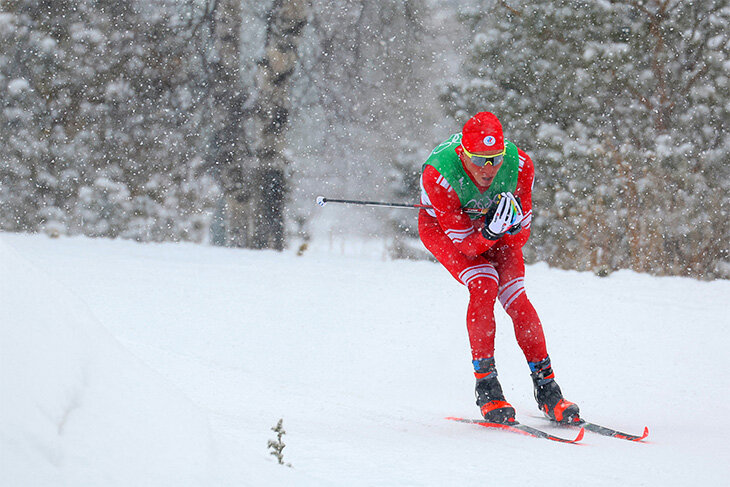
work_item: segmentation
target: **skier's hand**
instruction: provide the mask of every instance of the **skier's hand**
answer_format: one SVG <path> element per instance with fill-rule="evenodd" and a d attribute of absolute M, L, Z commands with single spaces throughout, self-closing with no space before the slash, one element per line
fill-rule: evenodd
<path fill-rule="evenodd" d="M 510 235 L 514 235 L 520 232 L 522 228 L 522 221 L 524 218 L 523 209 L 522 211 L 521 201 L 519 197 L 515 196 L 511 193 L 507 193 L 507 195 L 512 201 L 516 208 L 514 218 L 514 225 L 506 232 Z"/>
<path fill-rule="evenodd" d="M 516 207 L 513 196 L 510 198 L 511 193 L 501 193 L 498 197 L 497 203 L 492 205 L 485 216 L 485 224 L 482 230 L 483 237 L 489 240 L 496 240 L 500 238 L 513 226 Z"/>

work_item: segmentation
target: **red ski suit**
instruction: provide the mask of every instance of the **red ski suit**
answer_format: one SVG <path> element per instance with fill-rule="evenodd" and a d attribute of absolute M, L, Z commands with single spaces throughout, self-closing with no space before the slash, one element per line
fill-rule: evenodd
<path fill-rule="evenodd" d="M 421 180 L 421 203 L 432 206 L 433 210 L 419 210 L 419 235 L 425 246 L 456 280 L 468 287 L 470 298 L 467 313 L 467 325 L 473 360 L 493 357 L 495 329 L 494 306 L 497 298 L 513 321 L 516 338 L 528 362 L 537 362 L 548 356 L 541 323 L 535 310 L 526 295 L 524 285 L 524 263 L 522 249 L 529 237 L 532 214 L 532 191 L 534 176 L 534 166 L 529 156 L 519 148 L 519 169 L 517 186 L 514 194 L 520 198 L 524 215 L 521 231 L 514 235 L 506 235 L 497 240 L 486 240 L 481 233 L 484 219 L 472 220 L 461 210 L 461 204 L 456 192 L 433 166 L 426 165 Z M 487 188 L 478 186 L 479 190 L 486 192 Z"/>

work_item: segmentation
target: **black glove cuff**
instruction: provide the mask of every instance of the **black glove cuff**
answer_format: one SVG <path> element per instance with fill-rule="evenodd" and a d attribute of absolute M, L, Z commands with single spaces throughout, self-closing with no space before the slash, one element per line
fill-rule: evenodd
<path fill-rule="evenodd" d="M 493 233 L 489 230 L 488 226 L 485 226 L 482 230 L 482 235 L 485 239 L 494 241 L 500 239 L 503 235 L 504 237 L 504 233 L 498 234 Z"/>

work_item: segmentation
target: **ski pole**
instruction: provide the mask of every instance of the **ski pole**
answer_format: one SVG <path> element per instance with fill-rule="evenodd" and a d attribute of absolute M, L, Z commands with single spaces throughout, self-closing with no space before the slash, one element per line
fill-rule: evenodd
<path fill-rule="evenodd" d="M 340 199 L 327 198 L 323 196 L 319 196 L 315 199 L 317 204 L 323 207 L 328 203 L 340 203 L 367 206 L 415 209 L 434 209 L 431 205 L 382 202 L 367 201 Z M 463 209 L 466 213 L 477 214 L 482 214 L 484 211 L 474 208 L 465 208 Z"/>

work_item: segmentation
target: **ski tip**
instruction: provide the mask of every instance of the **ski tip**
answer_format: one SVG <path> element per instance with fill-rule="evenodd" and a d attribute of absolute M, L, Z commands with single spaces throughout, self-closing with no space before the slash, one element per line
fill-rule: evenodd
<path fill-rule="evenodd" d="M 635 442 L 640 442 L 644 440 L 649 434 L 648 427 L 645 426 L 643 433 L 641 436 L 625 434 L 625 433 L 616 432 L 613 436 L 623 439 Z"/>
<path fill-rule="evenodd" d="M 579 431 L 577 437 L 573 440 L 573 444 L 574 443 L 581 441 L 583 439 L 585 432 L 585 430 L 582 426 Z"/>

